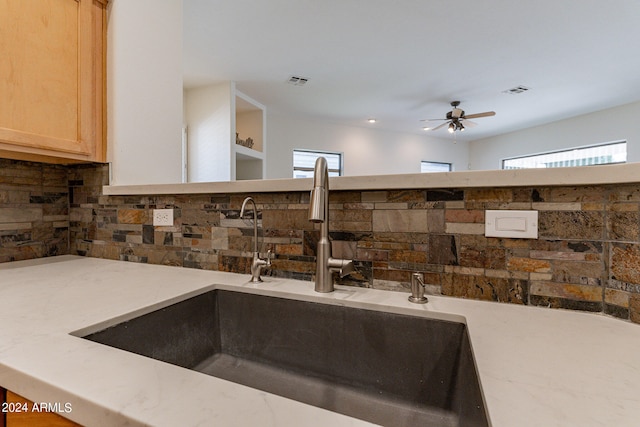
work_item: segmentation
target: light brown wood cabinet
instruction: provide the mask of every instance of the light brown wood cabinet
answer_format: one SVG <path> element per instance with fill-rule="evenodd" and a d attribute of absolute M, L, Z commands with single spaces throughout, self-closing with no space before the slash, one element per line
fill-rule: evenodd
<path fill-rule="evenodd" d="M 77 427 L 81 425 L 65 418 L 57 413 L 42 411 L 34 411 L 34 402 L 27 399 L 8 390 L 1 389 L 4 396 L 2 400 L 3 412 L 0 421 L 0 427 Z"/>
<path fill-rule="evenodd" d="M 61 163 L 105 160 L 105 72 L 106 0 L 0 0 L 0 97 L 0 157 Z"/>

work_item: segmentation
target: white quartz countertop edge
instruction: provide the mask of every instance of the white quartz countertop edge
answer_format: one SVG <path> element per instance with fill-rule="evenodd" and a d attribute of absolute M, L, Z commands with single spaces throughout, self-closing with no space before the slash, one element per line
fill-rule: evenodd
<path fill-rule="evenodd" d="M 491 421 L 494 427 L 527 426 L 638 426 L 640 409 L 640 326 L 599 315 L 434 296 L 426 305 L 410 304 L 405 293 L 343 287 L 330 294 L 316 294 L 310 282 L 271 278 L 261 285 L 248 284 L 246 275 L 67 256 L 37 260 L 0 264 L 0 384 L 36 402 L 70 402 L 73 410 L 62 415 L 86 425 L 223 426 L 364 426 L 368 423 L 246 387 L 87 341 L 69 333 L 119 321 L 221 285 L 226 288 L 332 303 L 359 306 L 375 305 L 384 310 L 455 320 L 466 320 Z"/>
<path fill-rule="evenodd" d="M 484 187 L 545 186 L 570 185 L 595 185 L 633 183 L 640 182 L 640 163 L 545 169 L 497 170 L 399 174 L 391 175 L 345 176 L 330 178 L 330 188 L 334 190 L 381 190 L 423 188 L 461 188 Z M 178 194 L 269 192 L 308 191 L 312 186 L 312 178 L 295 179 L 286 179 L 247 180 L 239 181 L 164 184 L 124 185 L 116 183 L 103 187 L 103 194 L 108 195 L 155 195 Z"/>

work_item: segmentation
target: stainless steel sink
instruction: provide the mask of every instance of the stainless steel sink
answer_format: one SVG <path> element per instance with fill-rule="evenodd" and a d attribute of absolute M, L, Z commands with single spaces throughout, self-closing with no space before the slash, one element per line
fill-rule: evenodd
<path fill-rule="evenodd" d="M 385 426 L 490 426 L 465 324 L 392 313 L 223 290 L 214 290 L 91 334 L 84 338 L 323 408 Z"/>

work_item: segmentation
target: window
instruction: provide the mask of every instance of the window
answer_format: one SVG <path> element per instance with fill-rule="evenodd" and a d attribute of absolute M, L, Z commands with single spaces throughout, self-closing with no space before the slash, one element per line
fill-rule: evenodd
<path fill-rule="evenodd" d="M 425 161 L 421 161 L 421 173 L 430 172 L 447 172 L 452 171 L 452 163 L 437 162 Z"/>
<path fill-rule="evenodd" d="M 313 177 L 315 162 L 318 157 L 325 157 L 328 168 L 329 176 L 341 176 L 343 172 L 342 169 L 342 153 L 301 150 L 293 150 L 293 178 L 302 178 Z"/>
<path fill-rule="evenodd" d="M 579 147 L 572 149 L 506 159 L 502 160 L 502 169 L 546 168 L 552 168 L 582 166 L 621 163 L 626 163 L 627 160 L 626 141 L 604 144 L 593 146 Z"/>

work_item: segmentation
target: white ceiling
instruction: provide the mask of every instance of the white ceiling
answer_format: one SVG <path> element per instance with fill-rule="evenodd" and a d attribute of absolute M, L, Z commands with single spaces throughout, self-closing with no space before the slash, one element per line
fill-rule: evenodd
<path fill-rule="evenodd" d="M 492 110 L 497 116 L 477 119 L 478 126 L 459 135 L 458 139 L 473 140 L 562 119 L 640 100 L 640 0 L 456 0 L 184 0 L 184 58 L 185 86 L 190 87 L 230 80 L 236 81 L 238 89 L 275 111 L 353 125 L 413 133 L 424 133 L 420 119 L 444 117 L 452 100 L 459 100 L 467 115 Z M 286 83 L 290 74 L 310 79 L 305 86 L 293 86 Z M 529 91 L 519 95 L 509 95 L 502 92 L 518 85 L 529 87 Z M 429 134 L 435 137 L 448 137 L 444 128 Z M 373 126 L 366 122 L 371 116 L 379 120 Z"/>

